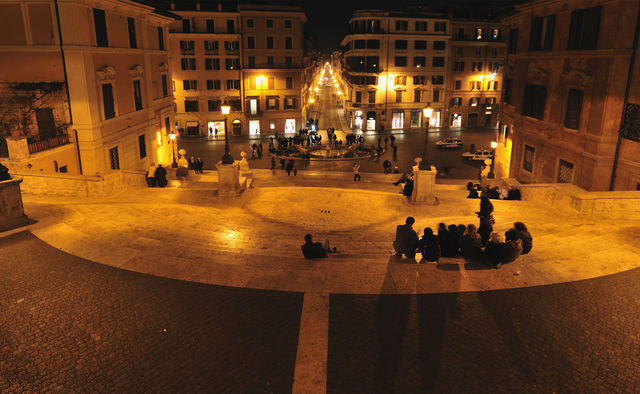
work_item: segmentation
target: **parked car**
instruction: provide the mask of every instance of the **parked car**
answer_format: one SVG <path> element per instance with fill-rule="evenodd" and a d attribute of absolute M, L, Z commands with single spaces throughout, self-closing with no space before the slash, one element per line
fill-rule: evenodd
<path fill-rule="evenodd" d="M 456 149 L 462 148 L 463 144 L 462 139 L 458 138 L 446 138 L 448 139 L 441 140 L 436 142 L 436 145 L 438 148 L 447 149 L 449 148 Z"/>
<path fill-rule="evenodd" d="M 486 150 L 482 149 L 483 150 L 478 150 L 471 152 L 464 152 L 462 155 L 463 159 L 470 160 L 479 160 L 484 161 L 485 159 L 492 158 L 492 153 L 490 150 Z"/>

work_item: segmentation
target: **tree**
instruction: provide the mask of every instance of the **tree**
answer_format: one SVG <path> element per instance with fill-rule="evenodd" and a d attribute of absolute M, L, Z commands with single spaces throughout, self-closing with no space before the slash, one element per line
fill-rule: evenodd
<path fill-rule="evenodd" d="M 41 107 L 46 101 L 64 88 L 64 82 L 5 82 L 3 91 L 0 95 L 0 134 L 7 134 L 13 131 L 18 131 L 24 136 L 30 136 L 31 125 L 37 109 Z"/>

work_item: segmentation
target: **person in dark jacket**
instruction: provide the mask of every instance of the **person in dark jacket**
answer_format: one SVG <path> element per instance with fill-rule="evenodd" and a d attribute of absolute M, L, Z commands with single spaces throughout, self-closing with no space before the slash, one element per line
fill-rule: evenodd
<path fill-rule="evenodd" d="M 318 242 L 313 242 L 311 234 L 306 234 L 304 238 L 305 242 L 301 247 L 304 257 L 308 259 L 323 258 L 328 257 L 328 253 L 333 253 L 337 252 L 336 248 L 331 249 L 328 238 L 325 240 L 324 245 Z"/>
<path fill-rule="evenodd" d="M 433 230 L 428 227 L 424 229 L 424 234 L 418 242 L 418 249 L 422 255 L 422 260 L 433 262 L 437 262 L 441 255 L 441 251 L 438 237 L 433 234 Z"/>
<path fill-rule="evenodd" d="M 469 224 L 465 233 L 462 237 L 461 242 L 461 252 L 462 256 L 469 260 L 478 260 L 482 255 L 482 248 L 480 235 L 477 233 L 477 229 L 475 225 Z"/>
<path fill-rule="evenodd" d="M 393 246 L 396 252 L 396 257 L 401 257 L 403 254 L 412 259 L 415 257 L 416 250 L 418 242 L 418 238 L 415 231 L 412 227 L 416 220 L 412 217 L 407 217 L 404 225 L 398 225 L 396 229 L 396 235 L 394 243 L 393 241 Z"/>
<path fill-rule="evenodd" d="M 507 263 L 515 261 L 521 254 L 523 249 L 522 246 L 522 241 L 518 237 L 518 235 L 515 229 L 509 229 L 505 234 L 505 238 L 506 240 L 502 247 L 502 253 L 500 259 L 501 263 Z"/>
<path fill-rule="evenodd" d="M 518 235 L 518 239 L 522 240 L 522 247 L 523 249 L 521 254 L 526 254 L 530 252 L 532 248 L 532 237 L 524 223 L 520 222 L 514 222 L 514 228 Z"/>
<path fill-rule="evenodd" d="M 489 199 L 486 192 L 483 191 L 481 195 L 480 208 L 480 210 L 476 213 L 480 218 L 485 217 L 487 217 L 491 215 L 494 209 L 493 205 Z"/>
<path fill-rule="evenodd" d="M 441 253 L 441 257 L 455 257 L 456 253 L 454 255 L 455 242 L 454 238 L 454 234 L 451 234 L 444 223 L 440 223 L 438 227 L 438 234 L 437 236 L 439 241 Z"/>
<path fill-rule="evenodd" d="M 489 241 L 488 241 L 484 251 L 484 258 L 483 260 L 485 264 L 494 268 L 498 268 L 501 263 L 502 251 L 504 244 L 502 236 L 498 233 L 493 232 L 490 237 Z"/>
<path fill-rule="evenodd" d="M 493 231 L 493 227 L 491 223 L 491 216 L 487 217 L 482 216 L 484 217 L 480 217 L 480 225 L 478 229 L 478 233 L 480 234 L 481 238 L 481 242 L 483 247 L 486 246 L 490 236 Z"/>
<path fill-rule="evenodd" d="M 462 224 L 460 224 L 456 226 L 455 237 L 454 235 L 455 244 L 455 248 L 456 256 L 460 256 L 462 237 L 466 231 L 467 230 L 466 225 Z M 451 233 L 451 228 L 450 231 Z"/>
<path fill-rule="evenodd" d="M 167 173 L 165 168 L 160 164 L 159 164 L 155 171 L 155 176 L 156 186 L 159 187 L 163 187 L 167 186 L 168 182 L 167 183 L 166 175 Z"/>
<path fill-rule="evenodd" d="M 412 179 L 408 179 L 404 185 L 402 194 L 408 197 L 411 197 L 412 193 L 413 193 L 414 183 Z"/>

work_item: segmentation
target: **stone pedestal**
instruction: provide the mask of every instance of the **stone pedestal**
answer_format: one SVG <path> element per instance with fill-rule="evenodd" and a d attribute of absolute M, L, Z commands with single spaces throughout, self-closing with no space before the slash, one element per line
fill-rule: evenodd
<path fill-rule="evenodd" d="M 10 159 L 19 161 L 28 159 L 29 153 L 27 141 L 26 137 L 21 137 L 17 138 L 6 138 L 7 147 Z"/>
<path fill-rule="evenodd" d="M 413 170 L 414 176 L 414 186 L 413 193 L 411 197 L 413 202 L 417 204 L 437 205 L 437 201 L 435 195 L 435 183 L 437 171 L 435 167 L 431 166 L 430 170 L 419 170 L 415 166 Z"/>
<path fill-rule="evenodd" d="M 239 182 L 240 170 L 238 163 L 228 164 L 217 163 L 218 181 L 218 194 L 221 196 L 236 196 L 240 194 L 242 190 Z"/>
<path fill-rule="evenodd" d="M 26 225 L 30 222 L 24 212 L 20 186 L 22 179 L 11 179 L 4 181 L 0 181 L 0 232 Z"/>

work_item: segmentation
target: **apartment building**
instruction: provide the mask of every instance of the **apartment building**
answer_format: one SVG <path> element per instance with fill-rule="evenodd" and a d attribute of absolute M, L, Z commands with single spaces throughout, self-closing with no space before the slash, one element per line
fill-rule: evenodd
<path fill-rule="evenodd" d="M 446 86 L 451 28 L 451 24 L 446 15 L 410 11 L 404 12 L 390 12 L 374 10 L 356 10 L 349 22 L 348 32 L 341 44 L 344 49 L 342 72 L 342 80 L 345 85 L 345 103 L 352 127 L 364 130 L 423 128 L 422 109 L 429 103 L 434 110 L 430 123 L 433 127 L 446 126 Z"/>
<path fill-rule="evenodd" d="M 494 23 L 470 20 L 460 20 L 452 19 L 452 37 L 450 42 L 448 71 L 446 83 L 446 95 L 448 99 L 448 111 L 447 126 L 452 127 L 495 127 L 501 98 L 503 64 L 506 51 L 506 44 L 504 29 L 500 23 Z"/>
<path fill-rule="evenodd" d="M 504 20 L 508 30 L 508 38 L 503 95 L 504 104 L 501 112 L 496 165 L 496 175 L 513 177 L 524 183 L 571 183 L 588 190 L 640 190 L 640 134 L 637 126 L 640 121 L 640 83 L 637 56 L 638 20 L 640 1 L 579 1 L 539 0 L 517 7 L 516 12 Z"/>
<path fill-rule="evenodd" d="M 176 100 L 178 126 L 186 136 L 206 135 L 217 136 L 225 133 L 224 118 L 220 111 L 221 103 L 228 103 L 231 107 L 227 127 L 232 135 L 254 135 L 268 133 L 294 133 L 303 125 L 302 108 L 302 94 L 305 84 L 303 77 L 304 63 L 304 32 L 305 15 L 300 7 L 279 5 L 195 2 L 186 3 L 174 2 L 170 5 L 173 11 L 184 19 L 173 23 L 170 28 L 170 40 L 174 48 L 170 57 L 175 71 L 173 83 Z"/>
<path fill-rule="evenodd" d="M 173 100 L 169 86 L 171 76 L 167 52 L 166 27 L 177 17 L 141 2 L 114 0 L 47 1 L 22 1 L 0 0 L 0 79 L 40 94 L 55 85 L 60 89 L 39 103 L 31 121 L 31 130 L 7 141 L 10 157 L 4 160 L 13 167 L 26 168 L 48 172 L 66 172 L 74 174 L 103 174 L 118 170 L 145 170 L 150 161 L 169 163 L 168 135 L 174 118 Z M 16 157 L 11 154 L 12 147 L 17 151 Z"/>

